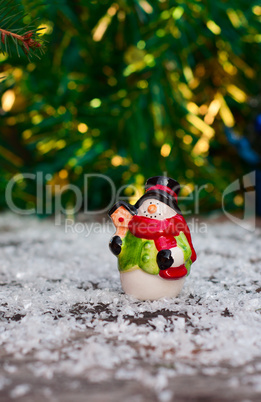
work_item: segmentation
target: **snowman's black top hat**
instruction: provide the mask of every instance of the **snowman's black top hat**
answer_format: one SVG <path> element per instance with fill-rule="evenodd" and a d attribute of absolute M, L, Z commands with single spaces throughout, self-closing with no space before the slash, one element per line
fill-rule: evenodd
<path fill-rule="evenodd" d="M 146 199 L 153 198 L 165 203 L 173 209 L 180 215 L 181 211 L 178 206 L 177 202 L 177 198 L 180 191 L 180 187 L 179 183 L 175 180 L 171 178 L 164 176 L 157 176 L 149 178 L 146 182 L 145 187 L 146 193 L 139 199 L 135 205 L 136 208 L 139 208 L 140 206 Z"/>

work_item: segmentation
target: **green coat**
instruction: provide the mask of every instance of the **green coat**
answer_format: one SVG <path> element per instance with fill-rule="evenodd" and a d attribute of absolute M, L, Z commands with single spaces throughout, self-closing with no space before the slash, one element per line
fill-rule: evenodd
<path fill-rule="evenodd" d="M 141 269 L 148 274 L 157 275 L 159 274 L 159 268 L 157 264 L 156 258 L 158 252 L 156 248 L 153 240 L 142 239 L 135 237 L 129 230 L 126 235 L 122 240 L 122 248 L 121 252 L 118 257 L 118 267 L 120 272 L 128 272 L 132 271 L 136 269 Z M 190 272 L 190 267 L 192 263 L 190 258 L 191 256 L 191 249 L 184 233 L 180 231 L 180 234 L 175 237 L 178 247 L 181 248 L 184 254 L 185 265 L 188 271 L 188 275 Z"/>

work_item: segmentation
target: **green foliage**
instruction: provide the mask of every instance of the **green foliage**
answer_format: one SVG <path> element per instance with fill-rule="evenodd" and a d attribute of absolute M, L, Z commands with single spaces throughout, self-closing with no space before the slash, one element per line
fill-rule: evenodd
<path fill-rule="evenodd" d="M 256 1 L 232 0 L 227 1 L 173 0 L 151 1 L 147 0 L 87 1 L 60 0 L 55 2 L 39 1 L 34 2 L 23 0 L 24 9 L 34 18 L 39 18 L 42 26 L 46 26 L 45 37 L 48 41 L 48 51 L 41 61 L 28 62 L 23 58 L 1 56 L 1 72 L 8 77 L 2 84 L 3 101 L 13 96 L 13 105 L 3 108 L 0 125 L 2 134 L 0 142 L 2 190 L 15 173 L 43 172 L 45 182 L 51 185 L 71 183 L 83 188 L 83 173 L 100 173 L 109 175 L 118 187 L 123 184 L 142 185 L 145 178 L 165 172 L 191 188 L 209 183 L 208 187 L 201 192 L 201 212 L 220 207 L 221 193 L 228 184 L 247 170 L 234 151 L 227 143 L 224 133 L 224 124 L 238 127 L 242 134 L 255 113 L 249 101 L 260 94 L 260 18 L 261 10 Z M 35 182 L 21 179 L 15 188 L 16 204 L 25 207 L 30 207 L 36 203 Z M 110 197 L 110 191 L 101 179 L 90 182 L 89 203 L 94 208 L 105 205 Z M 65 204 L 73 200 L 69 191 L 64 197 Z M 3 207 L 5 202 L 3 194 L 0 202 Z M 189 193 L 187 187 L 182 194 Z"/>
<path fill-rule="evenodd" d="M 26 20 L 26 16 L 23 9 L 21 9 L 20 3 L 15 0 L 0 0 L 0 53 L 7 53 L 11 55 L 12 53 L 11 49 L 14 48 L 18 56 L 20 57 L 20 53 L 19 49 L 29 58 L 33 55 L 39 58 L 38 54 L 42 55 L 44 52 L 43 40 L 40 38 L 39 33 L 40 30 L 35 28 L 34 21 L 27 24 L 23 24 L 18 28 L 22 20 Z"/>

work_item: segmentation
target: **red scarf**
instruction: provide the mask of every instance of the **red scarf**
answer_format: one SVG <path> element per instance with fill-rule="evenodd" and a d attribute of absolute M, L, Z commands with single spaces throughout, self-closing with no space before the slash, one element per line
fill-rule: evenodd
<path fill-rule="evenodd" d="M 174 236 L 178 236 L 181 231 L 185 234 L 192 252 L 191 259 L 193 263 L 196 259 L 196 255 L 191 239 L 190 231 L 187 225 L 185 220 L 182 215 L 176 214 L 175 216 L 164 220 L 160 220 L 152 219 L 146 217 L 134 215 L 132 219 L 129 223 L 129 229 L 132 234 L 137 237 L 150 240 L 154 240 L 155 244 L 158 251 L 165 249 L 170 249 L 176 247 L 177 243 Z"/>

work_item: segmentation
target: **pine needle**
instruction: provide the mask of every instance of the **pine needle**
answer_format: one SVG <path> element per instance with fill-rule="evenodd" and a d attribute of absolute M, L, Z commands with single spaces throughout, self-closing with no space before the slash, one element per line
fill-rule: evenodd
<path fill-rule="evenodd" d="M 18 57 L 20 57 L 19 47 L 28 58 L 33 55 L 40 59 L 39 55 L 44 54 L 44 44 L 46 41 L 39 36 L 39 32 L 44 28 L 36 28 L 36 19 L 25 25 L 19 27 L 24 17 L 27 16 L 13 0 L 6 1 L 4 0 L 0 0 L 0 52 L 3 53 L 11 54 L 12 45 L 15 47 Z"/>

